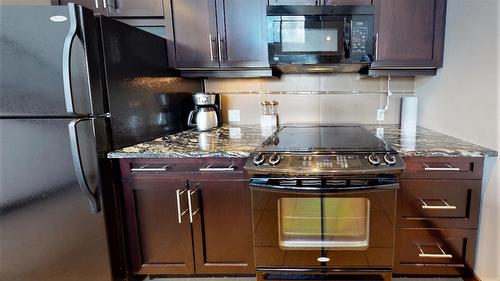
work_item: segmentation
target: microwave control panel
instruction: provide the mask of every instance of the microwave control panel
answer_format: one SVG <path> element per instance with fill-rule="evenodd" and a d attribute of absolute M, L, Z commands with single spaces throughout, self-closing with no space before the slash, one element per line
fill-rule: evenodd
<path fill-rule="evenodd" d="M 368 22 L 361 20 L 353 20 L 351 26 L 351 52 L 354 54 L 367 54 L 369 36 L 368 27 Z"/>

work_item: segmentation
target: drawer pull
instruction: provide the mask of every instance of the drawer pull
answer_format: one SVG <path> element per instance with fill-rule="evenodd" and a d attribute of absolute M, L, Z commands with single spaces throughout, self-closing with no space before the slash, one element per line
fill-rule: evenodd
<path fill-rule="evenodd" d="M 424 258 L 448 258 L 450 259 L 454 257 L 450 254 L 447 254 L 443 249 L 439 243 L 436 243 L 436 245 L 439 249 L 441 252 L 441 254 L 426 254 L 421 247 L 420 243 L 419 245 L 418 243 L 417 246 L 419 248 L 420 254 L 419 252 L 419 257 Z"/>
<path fill-rule="evenodd" d="M 211 167 L 214 165 L 210 165 L 208 166 L 203 168 L 199 168 L 199 171 L 205 172 L 208 171 L 235 171 L 235 167 L 233 167 L 233 163 L 231 166 L 227 167 Z"/>
<path fill-rule="evenodd" d="M 169 165 L 166 165 L 162 167 L 149 167 L 148 168 L 149 164 L 136 168 L 131 168 L 130 171 L 133 172 L 162 172 L 166 171 Z"/>
<path fill-rule="evenodd" d="M 447 166 L 445 167 L 431 167 L 427 164 L 424 163 L 424 170 L 427 171 L 460 171 L 460 168 L 451 166 L 450 164 L 446 163 L 443 164 Z"/>
<path fill-rule="evenodd" d="M 457 207 L 452 205 L 449 205 L 448 202 L 442 199 L 440 200 L 446 205 L 429 205 L 422 199 L 418 199 L 420 200 L 422 204 L 421 208 L 423 209 L 440 210 L 453 210 L 457 209 Z"/>

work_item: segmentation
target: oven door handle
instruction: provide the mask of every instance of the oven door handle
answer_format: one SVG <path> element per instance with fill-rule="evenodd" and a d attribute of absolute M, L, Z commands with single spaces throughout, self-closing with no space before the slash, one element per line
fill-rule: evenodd
<path fill-rule="evenodd" d="M 303 186 L 283 185 L 277 185 L 267 184 L 268 179 L 257 178 L 259 179 L 250 179 L 250 187 L 259 189 L 264 190 L 269 190 L 280 191 L 278 190 L 297 192 L 325 193 L 333 193 L 360 192 L 368 190 L 372 190 L 381 189 L 385 190 L 392 189 L 399 189 L 399 183 L 392 183 L 376 185 L 355 186 L 340 188 L 323 188 Z"/>

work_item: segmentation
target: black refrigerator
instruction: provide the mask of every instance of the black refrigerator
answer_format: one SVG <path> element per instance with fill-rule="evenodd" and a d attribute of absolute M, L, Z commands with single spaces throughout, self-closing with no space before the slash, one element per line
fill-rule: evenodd
<path fill-rule="evenodd" d="M 191 93 L 201 90 L 201 81 L 179 78 L 167 65 L 166 43 L 164 39 L 108 18 L 97 15 L 81 6 L 70 4 L 66 6 L 0 6 L 0 280 L 33 281 L 107 281 L 127 278 L 124 239 L 121 226 L 119 194 L 113 183 L 112 163 L 106 160 L 106 153 L 111 150 L 142 142 L 159 136 L 184 130 L 188 113 L 192 108 Z"/>

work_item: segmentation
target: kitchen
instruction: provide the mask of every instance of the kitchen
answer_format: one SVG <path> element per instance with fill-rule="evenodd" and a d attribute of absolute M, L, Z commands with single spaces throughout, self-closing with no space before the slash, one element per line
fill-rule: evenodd
<path fill-rule="evenodd" d="M 279 7 L 309 4 L 297 12 L 308 14 L 319 6 L 322 14 L 339 1 L 239 1 L 236 5 L 223 1 L 124 1 L 96 1 L 80 1 L 83 6 L 166 38 L 166 48 L 155 48 L 163 41 L 101 17 L 102 40 L 76 26 L 76 37 L 67 37 L 71 14 L 56 39 L 53 29 L 35 31 L 46 36 L 20 36 L 22 25 L 6 7 L 0 6 L 2 42 L 0 74 L 3 94 L 13 88 L 25 93 L 12 102 L 2 94 L 1 129 L 1 280 L 104 280 L 224 277 L 265 280 L 388 280 L 411 276 L 415 281 L 425 277 L 462 277 L 451 280 L 500 280 L 498 236 L 498 170 L 497 157 L 499 133 L 499 4 L 495 1 L 433 1 L 375 0 L 370 11 L 349 12 L 354 16 L 373 15 L 372 56 L 361 68 L 344 73 L 336 63 L 308 64 L 274 64 L 268 55 L 269 47 L 279 51 L 268 37 L 267 17 L 281 17 Z M 45 185 L 73 177 L 73 157 L 62 160 L 64 152 L 75 151 L 66 127 L 38 127 L 36 122 L 22 126 L 9 126 L 16 118 L 9 111 L 28 108 L 43 109 L 35 95 L 45 95 L 56 109 L 55 96 L 69 84 L 75 92 L 82 83 L 77 77 L 94 74 L 85 69 L 101 68 L 107 79 L 102 95 L 109 98 L 99 109 L 108 109 L 114 149 L 101 148 L 97 156 L 79 152 L 83 166 L 94 157 L 100 161 L 102 194 L 94 196 L 95 190 L 44 192 Z M 71 69 L 76 81 L 64 84 L 49 77 L 61 77 L 65 41 L 77 44 L 85 33 L 86 44 L 101 41 L 105 62 L 88 61 L 84 69 Z M 18 37 L 55 54 L 57 65 L 44 68 L 25 52 L 9 52 L 5 34 Z M 360 238 L 356 241 L 329 239 L 324 221 L 355 218 L 359 219 L 342 226 L 357 226 L 343 237 Z M 223 128 L 202 132 L 186 127 L 195 92 L 218 93 L 200 96 L 192 123 L 198 127 L 223 122 Z M 324 148 L 337 147 L 336 158 L 293 159 L 309 147 L 324 155 L 332 152 Z M 362 175 L 355 157 L 368 161 L 373 151 L 381 163 Z M 301 225 L 292 219 L 301 215 L 301 210 L 320 222 Z M 65 4 L 58 1 L 0 1 L 4 4 Z M 325 173 L 303 173 L 303 162 L 312 163 Z M 311 231 L 309 238 L 322 240 L 293 239 L 293 230 Z M 282 179 L 284 162 L 300 177 Z M 75 9 L 77 17 L 92 24 L 92 14 Z M 327 187 L 343 192 L 307 192 L 303 190 Z M 30 17 L 34 22 L 42 11 L 42 7 L 32 9 Z M 329 28 L 344 23 L 334 19 L 322 23 Z M 37 136 L 40 149 L 22 135 Z M 274 134 L 275 115 L 280 125 L 290 124 Z M 402 130 L 415 119 L 419 126 L 413 130 Z M 290 44 L 287 48 L 300 48 L 314 54 L 309 47 Z M 384 175 L 375 179 L 382 188 L 374 188 L 372 174 Z M 38 191 L 22 190 L 23 180 Z M 334 203 L 341 199 L 367 199 L 351 202 Z M 83 140 L 75 146 L 92 150 Z M 279 60 L 298 60 L 283 53 Z M 210 16 L 196 16 L 195 11 L 207 11 Z M 203 36 L 193 36 L 196 29 L 203 29 Z M 322 124 L 315 130 L 303 124 Z M 354 136 L 348 143 L 338 136 Z M 383 200 L 375 194 L 392 194 Z M 348 4 L 373 4 L 363 0 Z M 87 174 L 87 184 L 97 186 Z M 39 68 L 58 72 L 34 72 Z M 334 215 L 328 206 L 339 207 Z M 81 185 L 79 176 L 72 187 Z M 41 184 L 30 185 L 33 177 Z M 76 130 L 75 138 L 86 134 Z M 273 100 L 275 108 L 265 109 Z M 343 209 L 352 211 L 343 218 Z M 94 216 L 103 220 L 93 224 Z M 60 162 L 69 167 L 54 167 Z M 21 87 L 6 83 L 16 81 Z M 24 78 L 38 83 L 24 83 Z"/>

